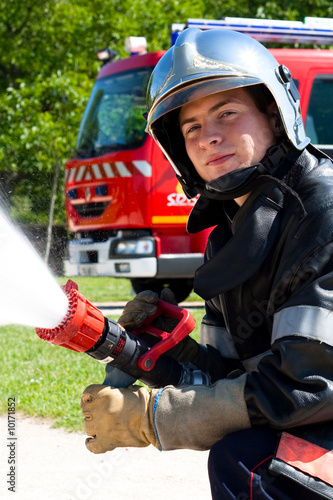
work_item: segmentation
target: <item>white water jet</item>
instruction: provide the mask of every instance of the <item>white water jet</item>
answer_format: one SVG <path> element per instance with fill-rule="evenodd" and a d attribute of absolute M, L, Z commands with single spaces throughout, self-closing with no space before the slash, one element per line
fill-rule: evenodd
<path fill-rule="evenodd" d="M 0 210 L 0 325 L 11 324 L 17 324 L 42 328 L 54 328 L 59 325 L 65 316 L 68 308 L 68 300 L 48 268 L 26 237 L 18 228 L 14 227 L 13 223 Z"/>

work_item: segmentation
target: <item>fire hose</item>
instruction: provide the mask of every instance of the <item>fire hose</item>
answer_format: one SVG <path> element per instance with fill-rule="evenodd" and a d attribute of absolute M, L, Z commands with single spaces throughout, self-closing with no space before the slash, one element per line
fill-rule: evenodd
<path fill-rule="evenodd" d="M 103 384 L 115 387 L 126 387 L 138 380 L 153 388 L 163 387 L 167 385 L 209 385 L 208 375 L 195 367 L 180 363 L 166 353 L 191 333 L 195 326 L 195 320 L 187 310 L 160 300 L 157 303 L 157 310 L 155 314 L 146 320 L 145 324 L 139 329 L 129 332 L 117 322 L 105 317 L 100 310 L 88 301 L 78 290 L 78 285 L 69 279 L 62 288 L 68 299 L 68 311 L 61 323 L 54 329 L 36 328 L 37 335 L 43 340 L 54 345 L 58 345 L 77 352 L 83 352 L 100 362 L 106 364 L 106 375 Z M 172 332 L 161 331 L 152 325 L 154 319 L 160 315 L 167 315 L 177 319 L 178 323 Z"/>

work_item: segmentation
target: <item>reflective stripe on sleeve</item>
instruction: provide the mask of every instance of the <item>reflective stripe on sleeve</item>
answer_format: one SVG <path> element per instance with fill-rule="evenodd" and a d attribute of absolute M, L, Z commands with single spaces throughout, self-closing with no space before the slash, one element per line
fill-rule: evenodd
<path fill-rule="evenodd" d="M 221 355 L 228 358 L 239 359 L 239 356 L 234 344 L 233 340 L 226 328 L 202 323 L 201 326 L 200 339 L 200 343 L 204 345 L 210 345 L 214 347 L 219 351 Z M 244 367 L 247 372 L 257 371 L 257 365 L 262 358 L 271 352 L 270 350 L 253 357 L 241 361 Z"/>
<path fill-rule="evenodd" d="M 204 345 L 210 345 L 216 348 L 220 353 L 222 355 L 229 358 L 239 359 L 238 353 L 235 348 L 234 342 L 226 328 L 213 325 L 208 325 L 203 323 L 201 324 L 200 339 L 200 343 Z"/>
<path fill-rule="evenodd" d="M 279 339 L 289 336 L 299 336 L 323 342 L 333 347 L 333 312 L 327 309 L 313 306 L 296 306 L 284 309 L 274 316 L 272 336 L 272 343 Z"/>

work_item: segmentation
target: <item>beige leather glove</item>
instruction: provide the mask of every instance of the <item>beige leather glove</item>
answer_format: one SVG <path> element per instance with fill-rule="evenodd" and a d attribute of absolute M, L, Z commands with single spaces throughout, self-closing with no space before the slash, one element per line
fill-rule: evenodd
<path fill-rule="evenodd" d="M 84 419 L 85 432 L 89 436 L 86 440 L 86 446 L 89 451 L 97 454 L 112 450 L 118 447 L 145 447 L 151 444 L 157 447 L 157 441 L 153 426 L 153 407 L 155 396 L 158 390 L 148 392 L 144 387 L 131 386 L 122 390 L 101 385 L 91 385 L 84 390 L 81 400 L 81 406 Z"/>
<path fill-rule="evenodd" d="M 125 305 L 123 312 L 118 321 L 124 328 L 130 331 L 142 326 L 147 318 L 153 315 L 156 311 L 156 304 L 159 299 L 177 306 L 177 302 L 173 293 L 170 289 L 166 287 L 162 290 L 160 298 L 155 292 L 149 290 L 141 292 L 131 301 Z M 166 353 L 179 362 L 192 362 L 198 350 L 198 342 L 188 336 Z M 179 320 L 162 315 L 154 320 L 152 324 L 157 328 L 163 331 L 170 332 L 174 329 Z M 148 341 L 146 336 L 145 340 Z"/>
<path fill-rule="evenodd" d="M 85 430 L 88 435 L 86 446 L 92 453 L 102 453 L 117 447 L 144 447 L 151 444 L 162 450 L 187 449 L 206 450 L 229 433 L 251 427 L 244 395 L 244 386 L 246 379 L 246 373 L 237 378 L 220 380 L 212 386 L 186 386 L 178 388 L 168 386 L 162 390 L 155 389 L 149 392 L 144 388 L 132 386 L 126 389 L 116 389 L 100 385 L 89 386 L 83 393 L 81 405 L 85 421 Z"/>
<path fill-rule="evenodd" d="M 170 386 L 165 387 L 159 397 L 154 415 L 154 426 L 161 449 L 166 450 L 184 449 L 203 450 L 210 449 L 212 445 L 230 433 L 251 427 L 244 395 L 244 389 L 247 375 L 243 374 L 233 379 L 221 379 L 211 386 L 185 386 L 177 388 Z"/>

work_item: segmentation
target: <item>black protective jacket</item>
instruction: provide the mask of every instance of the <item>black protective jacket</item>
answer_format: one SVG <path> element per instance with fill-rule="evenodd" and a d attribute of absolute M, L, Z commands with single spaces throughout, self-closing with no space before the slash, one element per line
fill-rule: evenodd
<path fill-rule="evenodd" d="M 189 220 L 188 228 L 191 233 L 214 225 L 207 247 L 205 264 L 198 269 L 195 279 L 195 291 L 206 300 L 206 313 L 202 326 L 202 342 L 216 346 L 223 355 L 219 376 L 223 378 L 239 367 L 248 372 L 244 393 L 252 426 L 269 426 L 277 429 L 314 430 L 316 443 L 332 449 L 333 439 L 330 445 L 330 426 L 333 419 L 333 163 L 311 147 L 300 154 L 287 171 L 282 164 L 272 178 L 265 176 L 239 210 L 233 201 L 205 200 L 203 196 L 194 208 Z M 318 427 L 321 435 L 318 442 Z"/>

